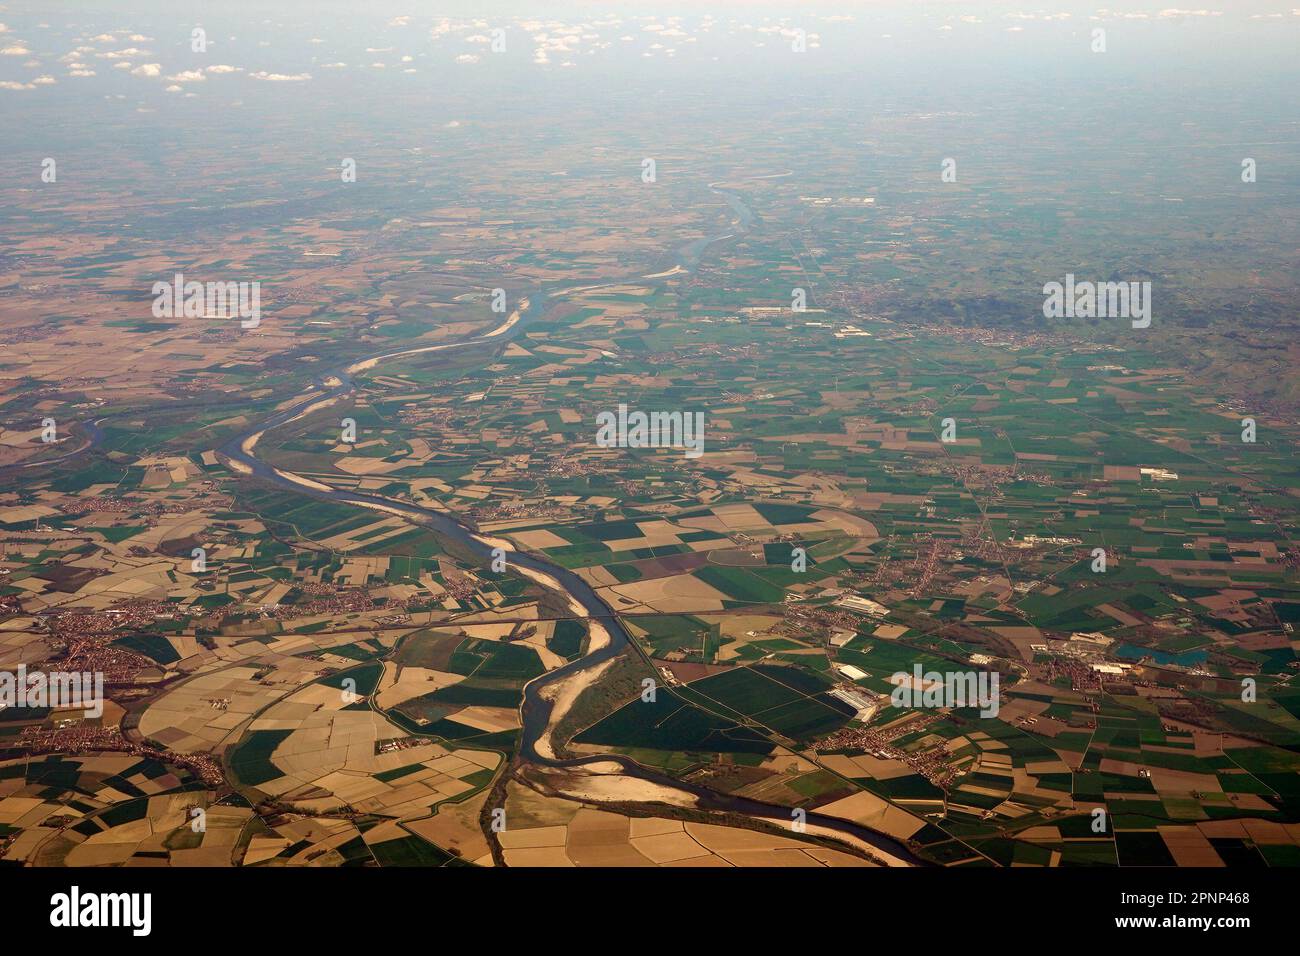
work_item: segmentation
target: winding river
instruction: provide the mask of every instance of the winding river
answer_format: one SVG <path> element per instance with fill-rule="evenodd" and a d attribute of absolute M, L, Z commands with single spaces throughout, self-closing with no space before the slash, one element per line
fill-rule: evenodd
<path fill-rule="evenodd" d="M 337 488 L 276 468 L 257 456 L 257 445 L 264 434 L 341 401 L 355 390 L 354 376 L 394 360 L 425 353 L 454 352 L 498 345 L 511 340 L 554 304 L 572 295 L 623 284 L 665 281 L 667 277 L 692 271 L 710 246 L 749 230 L 755 215 L 738 195 L 716 182 L 708 187 L 725 198 L 736 216 L 733 233 L 695 240 L 677 249 L 675 265 L 649 276 L 639 275 L 615 282 L 539 291 L 519 300 L 519 308 L 493 331 L 456 342 L 379 352 L 320 376 L 302 398 L 256 424 L 218 449 L 233 471 L 303 495 L 397 515 L 427 527 L 489 565 L 494 547 L 505 548 L 508 566 L 566 596 L 575 614 L 605 629 L 610 639 L 583 657 L 536 678 L 526 686 L 521 707 L 522 730 L 518 758 L 522 763 L 557 769 L 618 764 L 620 773 L 688 796 L 698 809 L 731 812 L 789 825 L 793 816 L 790 808 L 723 794 L 654 772 L 625 757 L 609 753 L 561 760 L 551 756 L 548 735 L 554 704 L 546 693 L 567 681 L 603 666 L 634 644 L 617 615 L 580 576 L 535 554 L 516 550 L 509 542 L 488 538 L 458 520 L 453 514 L 400 500 Z M 840 835 L 878 850 L 904 864 L 925 865 L 902 842 L 865 826 L 809 811 L 805 819 L 808 830 L 827 835 Z M 545 753 L 539 753 L 538 743 L 546 738 Z M 96 445 L 97 429 L 91 432 L 91 446 Z"/>

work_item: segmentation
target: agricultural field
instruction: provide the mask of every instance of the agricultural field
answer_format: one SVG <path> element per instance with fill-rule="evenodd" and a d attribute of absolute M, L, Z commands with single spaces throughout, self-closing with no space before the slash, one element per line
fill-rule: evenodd
<path fill-rule="evenodd" d="M 15 171 L 0 186 L 0 859 L 15 866 L 644 867 L 1300 867 L 1300 351 L 1294 282 L 1300 175 L 1293 149 L 1293 51 L 1240 11 L 1209 18 L 1242 52 L 1215 78 L 1189 73 L 1167 28 L 1217 58 L 1198 11 L 1009 15 L 993 25 L 922 3 L 893 25 L 806 10 L 814 42 L 792 73 L 793 21 L 695 12 L 659 19 L 610 9 L 507 17 L 510 53 L 489 52 L 494 19 L 354 11 L 346 28 L 226 14 L 219 61 L 171 62 L 184 45 L 169 11 L 49 16 L 5 6 L 0 91 Z M 1050 318 L 1040 289 L 1073 273 L 1155 288 L 1155 316 Z M 1140 96 L 1064 43 L 1094 17 L 1178 64 Z M 207 307 L 162 310 L 152 289 L 179 275 L 257 283 L 261 305 L 252 325 Z M 924 36 L 930 66 L 881 71 L 887 39 Z M 1041 75 L 1059 79 L 1076 116 L 1015 86 Z M 1033 30 L 1004 71 L 987 52 Z M 1237 144 L 1250 143 L 1262 176 L 1243 180 Z M 48 152 L 63 178 L 35 181 Z M 952 152 L 962 177 L 939 178 Z"/>

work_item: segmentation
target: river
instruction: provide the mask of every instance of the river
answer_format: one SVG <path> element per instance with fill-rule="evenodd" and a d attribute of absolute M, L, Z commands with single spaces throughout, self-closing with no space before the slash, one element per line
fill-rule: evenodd
<path fill-rule="evenodd" d="M 567 296 L 631 282 L 658 281 L 653 277 L 638 275 L 620 281 L 548 291 L 538 290 L 519 300 L 519 309 L 492 331 L 453 343 L 388 350 L 352 361 L 349 365 L 321 375 L 299 401 L 256 424 L 218 449 L 236 472 L 300 494 L 403 516 L 436 532 L 489 565 L 495 545 L 505 548 L 507 565 L 559 588 L 589 621 L 603 625 L 610 641 L 587 655 L 536 678 L 526 686 L 521 707 L 522 728 L 518 761 L 543 767 L 571 768 L 589 764 L 619 764 L 622 774 L 688 795 L 699 809 L 733 812 L 790 825 L 791 808 L 727 795 L 656 773 L 623 756 L 605 754 L 559 760 L 537 751 L 550 723 L 553 705 L 544 692 L 577 675 L 591 671 L 621 654 L 632 642 L 620 619 L 580 576 L 535 554 L 515 550 L 510 543 L 487 538 L 459 521 L 453 514 L 390 498 L 331 487 L 273 467 L 256 455 L 261 435 L 345 398 L 355 390 L 353 375 L 406 356 L 436 351 L 449 353 L 508 342 L 553 305 Z M 809 830 L 833 831 L 858 840 L 907 864 L 924 864 L 903 843 L 867 827 L 838 818 L 809 812 L 805 821 Z M 713 184 L 709 187 L 725 197 L 736 215 L 736 232 L 695 240 L 677 249 L 675 266 L 654 274 L 659 280 L 694 269 L 709 246 L 747 231 L 755 217 L 740 197 Z"/>

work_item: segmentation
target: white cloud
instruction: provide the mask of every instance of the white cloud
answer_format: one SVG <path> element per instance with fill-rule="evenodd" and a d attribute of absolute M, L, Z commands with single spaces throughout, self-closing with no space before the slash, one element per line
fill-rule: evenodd
<path fill-rule="evenodd" d="M 471 64 L 478 63 L 481 58 L 479 55 L 473 54 L 462 54 L 456 57 L 456 62 L 463 64 Z"/>
<path fill-rule="evenodd" d="M 217 64 L 206 68 L 206 72 L 213 74 L 225 74 L 238 72 L 242 72 L 243 68 L 236 67 L 231 65 L 223 64 Z"/>
<path fill-rule="evenodd" d="M 264 71 L 258 71 L 248 75 L 255 79 L 273 82 L 299 82 L 306 81 L 311 79 L 311 75 L 306 73 L 294 74 L 269 73 Z"/>
<path fill-rule="evenodd" d="M 169 82 L 174 83 L 181 83 L 205 81 L 206 77 L 201 70 L 193 70 L 191 71 L 184 71 L 168 78 Z"/>
<path fill-rule="evenodd" d="M 56 79 L 53 76 L 43 75 L 34 79 L 32 83 L 36 85 L 53 85 L 57 83 Z"/>
<path fill-rule="evenodd" d="M 157 77 L 161 75 L 161 64 L 155 63 L 143 64 L 130 71 L 132 75 L 148 77 Z"/>
<path fill-rule="evenodd" d="M 31 50 L 20 43 L 1 48 L 0 55 L 11 56 L 26 56 L 31 55 Z"/>

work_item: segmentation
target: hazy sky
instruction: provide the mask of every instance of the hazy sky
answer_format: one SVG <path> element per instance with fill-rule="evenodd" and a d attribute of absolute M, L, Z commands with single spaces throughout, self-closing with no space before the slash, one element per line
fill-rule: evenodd
<path fill-rule="evenodd" d="M 526 110 L 557 125 L 585 122 L 608 101 L 610 136 L 627 133 L 626 113 L 645 110 L 647 135 L 672 140 L 674 111 L 689 110 L 725 139 L 729 124 L 779 122 L 773 134 L 808 138 L 854 135 L 857 118 L 903 112 L 978 115 L 1001 143 L 1021 137 L 1027 148 L 1070 150 L 1076 138 L 1124 155 L 1138 140 L 1191 149 L 1214 143 L 1263 143 L 1294 173 L 1300 111 L 1300 0 L 1238 0 L 1185 10 L 1129 0 L 1117 11 L 1071 0 L 797 3 L 449 2 L 312 0 L 200 3 L 172 0 L 42 0 L 0 4 L 0 136 L 6 154 L 26 161 L 120 143 L 142 152 L 154 145 L 232 146 L 281 136 L 290 150 L 298 138 L 359 127 L 387 140 L 417 131 L 471 126 Z M 814 109 L 831 105 L 849 109 L 835 128 L 810 126 Z M 192 49 L 194 28 L 204 29 L 206 49 Z M 1105 53 L 1095 52 L 1097 30 L 1104 31 Z"/>

